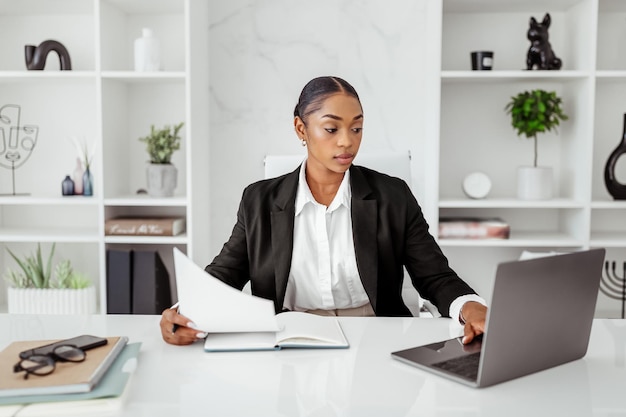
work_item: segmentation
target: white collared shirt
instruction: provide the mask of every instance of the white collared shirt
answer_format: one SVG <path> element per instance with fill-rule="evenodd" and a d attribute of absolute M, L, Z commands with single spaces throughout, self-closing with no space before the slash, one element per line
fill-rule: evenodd
<path fill-rule="evenodd" d="M 299 180 L 295 202 L 294 237 L 291 269 L 289 274 L 283 308 L 296 311 L 341 309 L 360 307 L 370 302 L 363 286 L 357 268 L 352 229 L 350 174 L 347 170 L 332 203 L 327 207 L 317 202 L 313 196 L 306 181 L 306 159 L 302 164 L 299 174 Z M 450 317 L 458 319 L 464 302 L 475 301 L 487 305 L 482 298 L 474 294 L 470 294 L 459 297 L 452 302 L 450 308 Z"/>
<path fill-rule="evenodd" d="M 306 181 L 306 159 L 300 170 L 299 182 L 295 201 L 294 238 L 292 260 L 283 308 L 299 311 L 319 309 L 327 310 L 360 307 L 370 302 L 362 284 L 357 268 L 352 229 L 351 210 L 351 190 L 348 170 L 345 174 L 341 184 L 331 204 L 327 207 L 317 202 L 314 198 Z"/>

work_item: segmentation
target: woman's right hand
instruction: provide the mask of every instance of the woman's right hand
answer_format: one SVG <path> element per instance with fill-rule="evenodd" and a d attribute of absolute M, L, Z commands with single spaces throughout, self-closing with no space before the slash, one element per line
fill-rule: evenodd
<path fill-rule="evenodd" d="M 176 345 L 187 345 L 206 337 L 206 334 L 198 330 L 193 322 L 186 317 L 178 313 L 177 308 L 171 308 L 163 311 L 160 326 L 163 339 L 165 342 Z"/>

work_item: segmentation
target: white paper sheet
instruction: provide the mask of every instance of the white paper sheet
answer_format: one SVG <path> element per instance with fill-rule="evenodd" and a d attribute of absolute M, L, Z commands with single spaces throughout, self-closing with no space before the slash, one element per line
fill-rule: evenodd
<path fill-rule="evenodd" d="M 174 248 L 174 259 L 178 294 L 179 312 L 192 320 L 201 331 L 208 332 L 240 332 L 275 331 L 279 330 L 275 316 L 274 305 L 272 301 L 243 293 L 212 276 L 198 266 L 179 250 Z"/>

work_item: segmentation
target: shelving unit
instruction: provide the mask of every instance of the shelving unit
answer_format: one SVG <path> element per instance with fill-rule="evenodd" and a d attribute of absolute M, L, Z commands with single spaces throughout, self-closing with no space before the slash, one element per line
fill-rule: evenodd
<path fill-rule="evenodd" d="M 208 192 L 207 188 L 208 130 L 206 123 L 208 108 L 208 30 L 205 26 L 209 6 L 203 2 L 188 0 L 31 0 L 20 2 L 0 0 L 0 34 L 5 40 L 0 47 L 3 59 L 0 63 L 0 105 L 21 104 L 21 123 L 39 125 L 37 144 L 29 160 L 16 171 L 16 191 L 30 193 L 25 196 L 0 196 L 0 264 L 4 269 L 15 266 L 4 250 L 5 246 L 22 253 L 33 252 L 38 241 L 46 251 L 53 242 L 58 242 L 56 259 L 70 258 L 76 269 L 92 277 L 98 289 L 99 312 L 106 313 L 106 249 L 111 248 L 151 248 L 159 251 L 174 281 L 171 248 L 177 247 L 193 257 L 208 247 Z M 181 150 L 174 153 L 172 162 L 178 169 L 178 185 L 173 198 L 150 198 L 137 192 L 145 187 L 145 169 L 148 156 L 139 138 L 149 133 L 152 123 L 157 127 L 184 122 Z M 117 237 L 104 235 L 104 222 L 112 216 L 131 215 L 176 215 L 186 218 L 187 233 L 172 237 Z M 96 150 L 92 166 L 95 184 L 93 197 L 61 197 L 61 180 L 74 170 L 77 152 L 69 137 L 80 137 Z M 56 53 L 49 54 L 44 71 L 26 71 L 23 55 L 23 45 L 37 44 L 47 39 L 56 39 L 67 47 L 72 63 L 72 71 L 60 71 Z M 151 28 L 161 44 L 161 71 L 136 73 L 133 69 L 133 43 L 145 26 Z M 0 177 L 0 193 L 11 193 L 10 170 L 2 169 Z M 0 283 L 0 311 L 5 311 L 5 285 Z"/>
<path fill-rule="evenodd" d="M 436 174 L 438 186 L 435 211 L 441 216 L 462 215 L 466 216 L 501 217 L 511 224 L 511 238 L 506 241 L 439 240 L 454 266 L 483 294 L 489 299 L 496 263 L 518 258 L 523 250 L 542 251 L 568 251 L 593 247 L 607 247 L 607 260 L 626 260 L 626 203 L 613 200 L 604 187 L 604 166 L 609 155 L 621 138 L 626 107 L 622 98 L 626 95 L 626 58 L 622 47 L 626 34 L 626 3 L 614 0 L 553 0 L 549 1 L 485 0 L 466 2 L 459 0 L 442 0 L 442 28 L 439 163 Z M 557 91 L 563 99 L 565 111 L 571 118 L 562 124 L 558 133 L 539 136 L 539 164 L 554 167 L 556 198 L 546 201 L 522 201 L 516 199 L 516 166 L 532 164 L 532 143 L 524 138 L 518 138 L 504 109 L 512 95 L 535 88 Z M 560 71 L 525 71 L 526 54 L 530 44 L 526 37 L 530 16 L 541 22 L 546 11 L 551 14 L 550 42 L 556 55 L 564 62 Z M 484 172 L 492 178 L 493 188 L 485 200 L 470 200 L 464 196 L 461 186 L 464 177 L 475 170 Z M 471 71 L 470 52 L 477 50 L 494 50 L 493 71 Z M 597 310 L 599 316 L 611 316 L 619 307 L 617 302 L 600 295 Z M 626 165 L 620 165 L 617 175 L 626 183 Z"/>

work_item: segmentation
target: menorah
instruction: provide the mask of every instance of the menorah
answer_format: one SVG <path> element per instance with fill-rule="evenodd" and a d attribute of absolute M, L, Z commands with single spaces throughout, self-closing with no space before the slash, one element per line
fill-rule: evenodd
<path fill-rule="evenodd" d="M 12 194 L 0 194 L 1 195 L 28 195 L 28 193 L 17 194 L 15 188 L 15 169 L 21 166 L 28 160 L 34 149 L 37 142 L 39 127 L 34 125 L 28 125 L 22 126 L 20 121 L 21 109 L 20 105 L 8 104 L 0 108 L 0 165 L 11 170 L 12 182 Z"/>
<path fill-rule="evenodd" d="M 617 266 L 615 261 L 605 261 L 605 275 L 602 276 L 600 290 L 603 294 L 612 299 L 621 300 L 621 319 L 625 318 L 626 290 L 626 262 L 623 263 L 622 277 L 619 277 L 616 270 Z"/>

